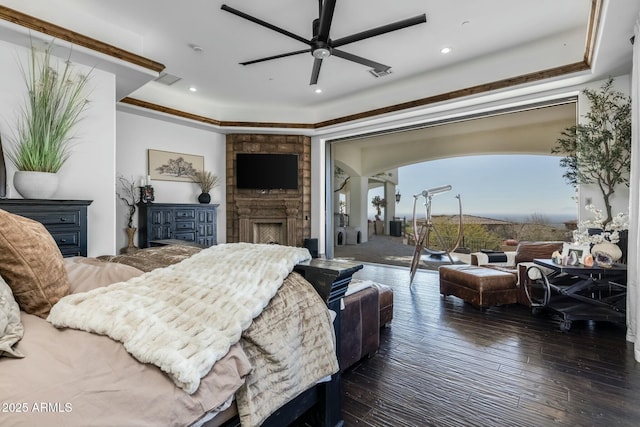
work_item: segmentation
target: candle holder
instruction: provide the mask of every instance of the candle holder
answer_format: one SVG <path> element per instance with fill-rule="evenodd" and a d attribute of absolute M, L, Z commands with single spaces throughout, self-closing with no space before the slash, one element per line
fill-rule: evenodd
<path fill-rule="evenodd" d="M 146 185 L 139 187 L 140 189 L 140 202 L 143 203 L 152 203 L 154 200 L 154 188 L 150 185 Z"/>

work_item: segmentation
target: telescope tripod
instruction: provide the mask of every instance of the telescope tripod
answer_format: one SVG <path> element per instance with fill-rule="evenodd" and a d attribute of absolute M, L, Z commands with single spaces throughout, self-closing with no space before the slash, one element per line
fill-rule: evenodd
<path fill-rule="evenodd" d="M 414 195 L 413 218 L 413 231 L 415 242 L 415 247 L 410 269 L 410 284 L 412 284 L 414 277 L 422 257 L 423 251 L 435 256 L 447 256 L 451 264 L 455 263 L 450 253 L 457 248 L 461 240 L 462 234 L 462 211 L 460 194 L 456 195 L 459 206 L 459 227 L 457 240 L 451 248 L 448 248 L 432 220 L 431 210 L 432 204 L 432 199 L 434 195 L 451 190 L 451 186 L 445 186 L 423 191 L 422 193 Z M 422 196 L 425 197 L 425 222 L 418 228 L 416 213 L 416 206 L 418 198 Z M 445 250 L 434 250 L 429 248 L 430 235 L 432 231 L 436 235 L 439 245 Z"/>

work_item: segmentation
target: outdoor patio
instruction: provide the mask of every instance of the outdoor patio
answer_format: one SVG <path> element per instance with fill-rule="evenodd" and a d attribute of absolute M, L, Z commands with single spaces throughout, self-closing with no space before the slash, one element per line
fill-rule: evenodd
<path fill-rule="evenodd" d="M 334 247 L 334 258 L 338 259 L 353 260 L 363 262 L 399 266 L 410 268 L 411 263 L 414 252 L 414 246 L 403 244 L 403 237 L 398 237 L 383 235 L 372 235 L 368 241 L 360 244 L 352 245 L 339 245 Z M 448 256 L 443 256 L 441 260 L 436 260 L 424 253 L 419 268 L 431 270 L 436 270 L 441 265 L 450 263 Z M 467 254 L 456 253 L 452 255 L 455 263 L 470 263 L 470 256 Z"/>

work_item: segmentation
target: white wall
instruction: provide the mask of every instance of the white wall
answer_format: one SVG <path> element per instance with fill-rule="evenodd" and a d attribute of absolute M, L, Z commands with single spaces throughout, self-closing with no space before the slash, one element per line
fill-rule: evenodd
<path fill-rule="evenodd" d="M 93 200 L 88 211 L 88 256 L 112 253 L 114 248 L 115 201 L 113 195 L 113 186 L 115 163 L 115 75 L 94 68 L 91 75 L 89 102 L 89 107 L 76 129 L 76 139 L 69 159 L 59 173 L 59 188 L 54 199 Z M 9 145 L 9 137 L 15 128 L 17 118 L 26 96 L 26 88 L 18 63 L 27 64 L 30 49 L 0 41 L 0 68 L 2 77 L 0 81 L 0 130 L 5 151 Z M 7 161 L 8 198 L 23 198 L 13 189 L 12 181 L 15 167 Z M 83 66 L 77 65 L 78 69 L 82 70 Z"/>
<path fill-rule="evenodd" d="M 219 204 L 217 229 L 218 243 L 226 242 L 226 211 L 225 207 L 226 193 L 226 168 L 225 151 L 226 136 L 212 128 L 208 129 L 187 120 L 179 121 L 160 115 L 153 116 L 144 111 L 138 111 L 132 108 L 122 107 L 117 110 L 116 176 L 121 175 L 128 179 L 132 178 L 138 182 L 149 174 L 147 158 L 148 149 L 152 149 L 204 156 L 204 168 L 220 177 L 220 184 L 211 191 L 211 204 Z M 151 180 L 155 194 L 155 203 L 196 203 L 201 188 L 194 183 Z M 116 245 L 118 249 L 126 247 L 127 243 L 126 233 L 128 210 L 125 204 L 118 200 L 116 222 Z M 137 210 L 133 223 L 137 226 Z"/>

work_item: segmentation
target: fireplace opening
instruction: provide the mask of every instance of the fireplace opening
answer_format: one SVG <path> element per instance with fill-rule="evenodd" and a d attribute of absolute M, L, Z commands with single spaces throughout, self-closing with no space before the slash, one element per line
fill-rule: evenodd
<path fill-rule="evenodd" d="M 285 225 L 281 222 L 253 222 L 253 243 L 278 244 L 286 244 Z"/>

